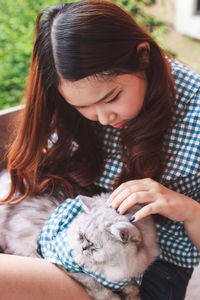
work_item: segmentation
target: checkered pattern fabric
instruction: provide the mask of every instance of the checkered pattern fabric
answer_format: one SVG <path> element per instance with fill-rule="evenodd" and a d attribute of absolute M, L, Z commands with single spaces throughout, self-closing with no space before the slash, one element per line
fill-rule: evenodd
<path fill-rule="evenodd" d="M 163 150 L 163 156 L 167 161 L 167 166 L 162 178 L 161 182 L 167 187 L 182 194 L 184 194 L 200 202 L 200 76 L 196 74 L 183 65 L 176 61 L 171 61 L 176 88 L 176 104 L 171 125 L 166 135 Z M 184 267 L 192 267 L 198 263 L 200 259 L 200 254 L 191 242 L 184 229 L 183 223 L 166 220 L 165 225 L 158 225 L 158 232 L 160 244 L 162 251 L 161 258 Z"/>
<path fill-rule="evenodd" d="M 121 172 L 123 164 L 121 160 L 120 145 L 120 137 L 121 129 L 114 128 L 110 126 L 103 126 L 104 136 L 104 148 L 106 153 L 105 158 L 104 170 L 101 177 L 95 182 L 98 185 L 110 191 L 112 190 L 112 185 L 116 176 Z"/>
<path fill-rule="evenodd" d="M 165 137 L 163 148 L 163 160 L 167 160 L 167 166 L 162 177 L 161 183 L 167 187 L 173 190 L 186 195 L 200 202 L 200 76 L 178 62 L 174 60 L 170 60 L 176 88 L 176 104 L 174 109 L 173 118 L 171 125 Z M 200 258 L 200 254 L 194 246 L 187 235 L 181 222 L 174 222 L 167 219 L 164 223 L 157 226 L 160 248 L 161 246 L 161 259 L 168 261 L 183 267 L 192 267 L 198 264 Z M 105 162 L 104 171 L 101 177 L 95 183 L 112 191 L 112 184 L 115 176 L 121 172 L 122 166 L 120 150 L 120 129 L 113 128 L 109 126 L 104 126 L 104 145 L 107 156 Z"/>
<path fill-rule="evenodd" d="M 67 270 L 73 272 L 80 272 L 85 273 L 95 278 L 98 282 L 106 287 L 116 291 L 121 289 L 128 284 L 128 280 L 116 282 L 112 282 L 106 279 L 104 275 L 97 272 L 90 271 L 85 265 L 81 265 L 76 262 L 71 252 L 68 241 L 67 236 L 67 230 L 69 225 L 82 211 L 82 205 L 78 196 L 77 198 L 73 199 L 68 199 L 63 202 L 55 211 L 50 217 L 44 226 L 41 232 L 40 236 L 38 240 L 38 246 L 37 250 L 39 255 L 51 262 L 61 266 Z"/>

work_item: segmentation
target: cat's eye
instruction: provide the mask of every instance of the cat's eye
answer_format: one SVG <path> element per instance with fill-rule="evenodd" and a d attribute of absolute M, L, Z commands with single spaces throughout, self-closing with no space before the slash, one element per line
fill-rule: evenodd
<path fill-rule="evenodd" d="M 96 249 L 100 249 L 101 247 L 101 246 L 98 242 L 94 242 L 93 245 Z"/>
<path fill-rule="evenodd" d="M 82 242 L 84 240 L 84 236 L 81 232 L 79 235 L 79 238 Z"/>

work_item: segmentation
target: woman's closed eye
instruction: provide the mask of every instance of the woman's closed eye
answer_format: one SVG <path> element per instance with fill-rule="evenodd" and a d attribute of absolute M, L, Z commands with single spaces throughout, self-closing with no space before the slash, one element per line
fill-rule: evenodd
<path fill-rule="evenodd" d="M 120 91 L 115 97 L 110 100 L 104 103 L 107 104 L 117 101 L 115 100 L 118 100 L 119 96 L 120 95 L 122 91 Z"/>
<path fill-rule="evenodd" d="M 118 92 L 118 94 L 111 99 L 107 101 L 108 100 L 103 100 L 105 101 L 101 103 L 105 104 L 109 104 L 114 102 L 118 100 L 120 95 L 122 92 L 122 90 Z M 69 103 L 69 104 L 77 110 L 79 111 L 82 110 L 87 109 L 91 106 L 75 106 Z"/>

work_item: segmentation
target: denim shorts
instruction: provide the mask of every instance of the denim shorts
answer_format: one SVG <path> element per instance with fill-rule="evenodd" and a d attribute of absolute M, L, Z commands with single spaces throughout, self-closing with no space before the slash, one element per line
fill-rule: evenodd
<path fill-rule="evenodd" d="M 193 268 L 185 268 L 160 260 L 155 261 L 144 274 L 140 289 L 141 300 L 184 300 L 186 290 L 188 283 L 193 271 Z"/>

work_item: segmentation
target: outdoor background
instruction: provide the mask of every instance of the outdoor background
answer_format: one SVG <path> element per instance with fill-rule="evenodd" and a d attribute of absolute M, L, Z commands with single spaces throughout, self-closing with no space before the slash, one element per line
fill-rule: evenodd
<path fill-rule="evenodd" d="M 15 106 L 21 103 L 23 99 L 23 91 L 26 83 L 33 43 L 34 31 L 34 25 L 37 14 L 44 8 L 59 3 L 55 0 L 0 0 L 0 110 L 6 108 Z M 121 5 L 134 16 L 137 21 L 151 33 L 158 43 L 172 54 L 189 65 L 200 74 L 200 40 L 195 40 L 190 37 L 181 35 L 174 30 L 173 18 L 175 9 L 175 3 L 180 0 L 112 0 Z M 200 286 L 199 282 L 200 274 L 200 265 L 196 269 L 189 284 L 185 300 L 196 300 L 200 299 Z M 200 10 L 200 0 L 195 0 L 198 5 Z M 181 4 L 185 1 L 195 1 L 193 0 L 182 0 Z"/>
<path fill-rule="evenodd" d="M 18 105 L 23 101 L 23 93 L 27 77 L 32 49 L 34 36 L 34 25 L 37 14 L 44 8 L 60 2 L 55 0 L 0 0 L 0 110 L 6 108 Z M 146 30 L 150 32 L 160 45 L 178 58 L 190 65 L 195 71 L 200 72 L 200 42 L 179 34 L 174 30 L 170 15 L 173 8 L 166 4 L 171 1 L 157 0 L 114 0 L 112 1 L 119 4 L 133 15 L 137 22 L 139 22 Z M 72 0 L 64 2 L 76 2 Z"/>

